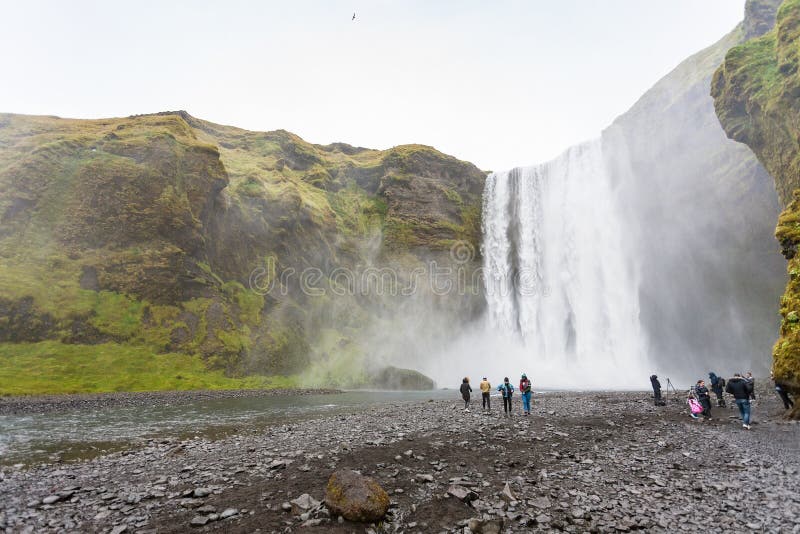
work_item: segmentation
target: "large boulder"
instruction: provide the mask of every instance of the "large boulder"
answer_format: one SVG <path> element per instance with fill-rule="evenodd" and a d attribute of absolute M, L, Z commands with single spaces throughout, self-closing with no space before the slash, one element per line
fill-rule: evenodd
<path fill-rule="evenodd" d="M 434 389 L 435 385 L 434 381 L 425 375 L 417 371 L 390 366 L 387 366 L 373 373 L 370 380 L 370 385 L 379 389 L 392 390 L 430 390 Z"/>
<path fill-rule="evenodd" d="M 367 522 L 377 521 L 383 518 L 389 506 L 389 498 L 387 493 L 374 479 L 362 475 L 352 470 L 340 469 L 332 474 L 327 485 L 325 495 L 325 503 L 332 513 L 339 515 L 350 521 Z"/>

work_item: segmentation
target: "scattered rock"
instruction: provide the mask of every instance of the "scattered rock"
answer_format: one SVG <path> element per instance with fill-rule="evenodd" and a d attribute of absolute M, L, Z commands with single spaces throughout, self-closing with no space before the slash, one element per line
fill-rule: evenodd
<path fill-rule="evenodd" d="M 199 515 L 192 518 L 190 522 L 190 526 L 195 527 L 200 527 L 206 525 L 210 520 L 208 516 Z"/>
<path fill-rule="evenodd" d="M 319 506 L 320 502 L 316 500 L 308 494 L 306 493 L 290 501 L 291 505 L 291 510 L 293 514 L 298 515 L 313 509 Z"/>
<path fill-rule="evenodd" d="M 501 532 L 503 528 L 503 519 L 491 519 L 473 518 L 468 521 L 468 527 L 472 533 L 479 534 L 497 534 Z"/>
<path fill-rule="evenodd" d="M 447 491 L 447 494 L 458 499 L 463 502 L 468 503 L 474 500 L 478 497 L 475 492 L 464 487 L 460 485 L 450 485 Z"/>

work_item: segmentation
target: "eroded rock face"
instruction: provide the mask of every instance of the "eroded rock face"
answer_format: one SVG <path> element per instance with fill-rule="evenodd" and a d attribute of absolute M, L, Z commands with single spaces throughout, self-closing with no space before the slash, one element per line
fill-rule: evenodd
<path fill-rule="evenodd" d="M 385 490 L 372 478 L 363 476 L 352 470 L 342 469 L 334 472 L 329 479 L 325 494 L 325 504 L 333 513 L 351 521 L 368 522 L 377 521 L 384 517 L 389 506 L 389 497 Z"/>
<path fill-rule="evenodd" d="M 292 374 L 333 352 L 326 340 L 359 342 L 352 327 L 362 328 L 378 313 L 391 320 L 396 306 L 367 295 L 331 296 L 332 272 L 370 266 L 410 271 L 437 253 L 441 264 L 453 263 L 448 253 L 455 242 L 466 241 L 475 252 L 480 248 L 480 196 L 485 174 L 475 166 L 421 145 L 398 146 L 384 151 L 343 145 L 316 146 L 287 131 L 253 132 L 206 122 L 180 111 L 105 120 L 80 120 L 0 114 L 0 288 L 4 306 L 27 319 L 3 322 L 0 340 L 10 342 L 50 340 L 80 344 L 98 342 L 147 344 L 152 350 L 196 354 L 232 375 Z M 311 298 L 299 275 L 309 267 L 320 273 L 315 288 L 327 291 L 327 298 Z M 465 302 L 455 301 L 448 309 L 464 312 Z M 321 341 L 321 331 L 337 333 Z M 479 309 L 481 297 L 472 300 Z"/>

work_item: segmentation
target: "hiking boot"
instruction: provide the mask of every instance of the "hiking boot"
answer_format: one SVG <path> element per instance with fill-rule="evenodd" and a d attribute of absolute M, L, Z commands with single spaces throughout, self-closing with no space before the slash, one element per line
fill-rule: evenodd
<path fill-rule="evenodd" d="M 743 428 L 748 430 L 752 428 L 751 427 L 749 424 L 743 424 Z"/>

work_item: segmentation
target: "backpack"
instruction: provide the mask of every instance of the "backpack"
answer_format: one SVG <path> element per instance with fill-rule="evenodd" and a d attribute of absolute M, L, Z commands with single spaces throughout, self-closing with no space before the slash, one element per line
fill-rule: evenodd
<path fill-rule="evenodd" d="M 718 378 L 718 382 L 719 388 L 720 388 L 724 389 L 726 385 L 726 382 L 724 378 L 720 377 Z"/>
<path fill-rule="evenodd" d="M 687 400 L 688 404 L 689 404 L 691 413 L 696 414 L 700 413 L 704 410 L 703 409 L 699 402 L 695 399 L 691 398 Z"/>

